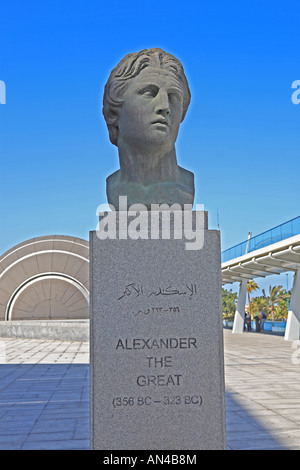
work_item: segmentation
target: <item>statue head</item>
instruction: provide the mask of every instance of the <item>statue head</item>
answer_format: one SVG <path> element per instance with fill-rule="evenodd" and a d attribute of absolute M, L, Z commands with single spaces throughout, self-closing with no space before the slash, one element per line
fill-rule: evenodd
<path fill-rule="evenodd" d="M 136 77 L 145 69 L 149 67 L 162 70 L 169 75 L 175 77 L 180 86 L 182 93 L 182 106 L 180 122 L 182 122 L 186 114 L 190 102 L 191 96 L 188 84 L 182 65 L 179 60 L 172 55 L 158 48 L 144 49 L 137 53 L 131 53 L 125 56 L 112 71 L 105 86 L 103 101 L 103 114 L 108 128 L 110 141 L 117 146 L 119 133 L 119 122 L 122 106 L 124 102 L 123 97 L 132 79 Z"/>

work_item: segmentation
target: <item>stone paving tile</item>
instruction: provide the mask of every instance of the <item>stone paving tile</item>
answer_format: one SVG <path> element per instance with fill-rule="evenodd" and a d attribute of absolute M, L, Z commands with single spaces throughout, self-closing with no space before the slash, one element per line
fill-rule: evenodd
<path fill-rule="evenodd" d="M 14 450 L 89 449 L 89 342 L 72 342 L 49 340 L 30 340 L 14 338 L 0 338 L 0 450 L 10 449 Z M 292 356 L 295 351 L 291 342 L 284 341 L 283 337 L 253 333 L 244 333 L 240 335 L 233 335 L 230 330 L 224 330 L 226 405 L 227 437 L 228 449 L 244 450 L 269 449 L 300 449 L 300 364 L 292 362 Z"/>
<path fill-rule="evenodd" d="M 225 380 L 227 395 L 235 401 L 235 405 L 227 401 L 227 420 L 228 448 L 233 449 L 298 449 L 300 445 L 299 435 L 300 431 L 299 415 L 300 411 L 300 365 L 292 362 L 293 346 L 291 342 L 285 341 L 283 337 L 260 334 L 244 333 L 240 335 L 233 335 L 230 330 L 224 330 L 225 368 Z M 233 415 L 241 416 L 246 424 L 252 425 L 247 432 L 246 426 L 234 424 Z M 257 434 L 253 433 L 253 426 L 257 428 Z"/>
<path fill-rule="evenodd" d="M 47 439 L 44 441 L 37 440 L 32 442 L 28 441 L 22 444 L 21 450 L 89 450 L 89 439 L 61 439 L 52 441 Z"/>
<path fill-rule="evenodd" d="M 89 345 L 78 342 L 67 342 L 36 340 L 28 340 L 1 338 L 0 343 L 2 353 L 0 357 L 1 362 L 0 369 L 0 449 L 23 450 L 28 449 L 89 449 L 89 428 L 86 424 L 86 419 L 89 423 L 89 399 L 88 395 L 89 381 Z"/>

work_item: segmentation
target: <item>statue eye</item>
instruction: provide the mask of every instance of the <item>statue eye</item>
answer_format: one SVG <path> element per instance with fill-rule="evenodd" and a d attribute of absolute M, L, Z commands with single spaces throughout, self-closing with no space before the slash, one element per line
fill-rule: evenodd
<path fill-rule="evenodd" d="M 146 91 L 142 94 L 145 96 L 149 96 L 150 97 L 154 96 L 153 91 L 149 90 Z"/>
<path fill-rule="evenodd" d="M 149 98 L 153 98 L 157 95 L 158 91 L 157 87 L 153 86 L 149 87 L 147 87 L 142 90 L 141 90 L 140 94 L 144 96 Z"/>
<path fill-rule="evenodd" d="M 171 102 L 175 103 L 179 101 L 180 99 L 179 95 L 176 93 L 169 93 L 168 97 L 169 97 L 170 102 Z"/>

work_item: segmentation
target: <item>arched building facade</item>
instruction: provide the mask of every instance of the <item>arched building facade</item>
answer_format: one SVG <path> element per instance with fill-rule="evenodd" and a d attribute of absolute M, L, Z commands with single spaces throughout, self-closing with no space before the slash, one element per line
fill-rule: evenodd
<path fill-rule="evenodd" d="M 82 239 L 74 237 L 54 235 L 35 238 L 23 242 L 9 250 L 0 257 L 0 321 L 21 320 L 45 320 L 88 319 L 89 315 L 89 243 Z"/>

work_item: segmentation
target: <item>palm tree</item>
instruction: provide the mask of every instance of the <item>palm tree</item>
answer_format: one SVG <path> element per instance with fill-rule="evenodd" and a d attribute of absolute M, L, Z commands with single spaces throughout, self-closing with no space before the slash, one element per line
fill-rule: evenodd
<path fill-rule="evenodd" d="M 283 300 L 286 300 L 286 292 L 283 288 L 283 286 L 273 286 L 272 288 L 270 284 L 269 289 L 269 295 L 268 299 L 269 309 L 271 313 L 272 319 L 273 322 L 274 320 L 274 316 L 276 307 L 279 302 Z"/>
<path fill-rule="evenodd" d="M 251 302 L 250 293 L 257 290 L 259 288 L 257 283 L 253 281 L 248 280 L 247 285 L 248 301 L 249 309 L 249 313 L 251 316 Z"/>
<path fill-rule="evenodd" d="M 266 311 L 268 308 L 268 301 L 266 297 L 265 296 L 262 296 L 258 297 L 252 297 L 251 304 L 251 309 L 256 311 L 260 313 L 263 311 Z"/>

